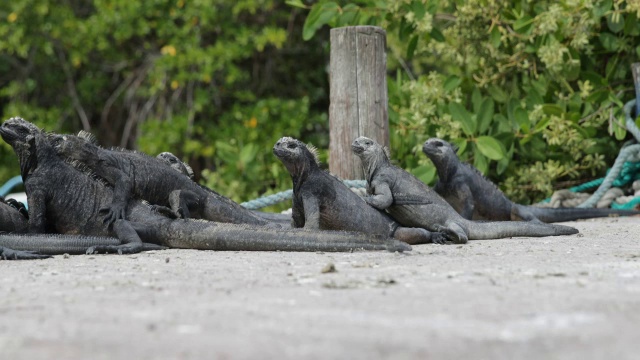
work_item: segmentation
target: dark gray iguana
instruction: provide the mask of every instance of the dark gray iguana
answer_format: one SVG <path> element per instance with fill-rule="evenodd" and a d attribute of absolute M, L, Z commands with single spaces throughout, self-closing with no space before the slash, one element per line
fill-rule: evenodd
<path fill-rule="evenodd" d="M 192 180 L 194 180 L 194 174 L 192 168 L 187 164 L 182 161 L 176 156 L 170 152 L 163 152 L 157 155 L 157 158 L 165 162 L 172 168 L 188 177 Z M 271 213 L 254 210 L 249 210 L 254 214 L 268 221 L 276 223 L 283 227 L 289 227 L 291 223 L 291 216 L 286 214 Z M 200 185 L 205 190 L 215 193 L 216 192 L 207 187 Z"/>
<path fill-rule="evenodd" d="M 531 223 L 499 222 L 475 222 L 462 218 L 450 205 L 428 186 L 411 174 L 391 163 L 384 149 L 377 142 L 365 137 L 360 137 L 352 142 L 352 150 L 361 159 L 367 183 L 369 196 L 365 197 L 367 203 L 378 209 L 387 211 L 396 221 L 405 226 L 422 227 L 432 231 L 441 231 L 447 234 L 450 239 L 457 243 L 466 243 L 469 239 L 473 240 L 492 239 L 519 236 L 551 236 L 576 234 L 577 230 L 568 226 Z"/>
<path fill-rule="evenodd" d="M 167 166 L 164 161 L 139 152 L 116 149 L 112 150 L 101 148 L 88 139 L 72 135 L 50 135 L 51 139 L 55 144 L 55 149 L 60 156 L 82 163 L 97 175 L 113 185 L 114 200 L 101 210 L 106 213 L 105 221 L 112 223 L 118 219 L 124 219 L 127 203 L 133 198 L 145 200 L 152 204 L 171 208 L 179 217 L 202 219 L 227 223 L 241 223 L 266 226 L 269 222 L 229 199 L 211 190 L 206 190 L 192 180 Z"/>
<path fill-rule="evenodd" d="M 410 244 L 429 243 L 444 243 L 446 240 L 440 232 L 430 232 L 421 228 L 409 228 L 401 226 L 386 214 L 366 204 L 361 197 L 354 193 L 338 179 L 319 167 L 315 149 L 308 147 L 298 140 L 288 137 L 284 137 L 275 143 L 273 150 L 274 154 L 280 159 L 290 173 L 293 181 L 292 228 L 343 230 L 354 231 L 385 236 L 390 236 Z"/>
<path fill-rule="evenodd" d="M 138 200 L 130 200 L 126 207 L 126 220 L 118 219 L 111 225 L 104 223 L 100 210 L 110 204 L 113 198 L 112 188 L 68 164 L 58 157 L 46 136 L 31 124 L 20 118 L 13 118 L 4 122 L 0 128 L 0 136 L 11 145 L 21 161 L 21 165 L 29 206 L 29 232 L 41 233 L 48 229 L 64 234 L 81 234 L 93 236 L 116 236 L 120 245 L 103 245 L 94 247 L 96 251 L 131 253 L 140 251 L 143 241 L 170 247 L 207 250 L 290 251 L 323 251 L 384 250 L 398 251 L 411 250 L 408 245 L 385 237 L 367 236 L 358 233 L 338 232 L 313 232 L 295 229 L 284 230 L 258 226 L 221 223 L 199 220 L 171 219 L 151 210 L 149 206 Z"/>
<path fill-rule="evenodd" d="M 638 211 L 585 208 L 541 208 L 516 204 L 509 200 L 503 192 L 492 182 L 483 176 L 476 168 L 471 165 L 460 161 L 453 146 L 444 140 L 433 138 L 426 141 L 423 146 L 423 151 L 432 161 L 436 167 L 439 179 L 433 189 L 441 196 L 464 218 L 476 220 L 493 220 L 504 221 L 513 220 L 540 221 L 545 223 L 569 221 L 579 219 L 599 217 L 605 217 L 611 215 L 633 215 L 640 214 Z"/>

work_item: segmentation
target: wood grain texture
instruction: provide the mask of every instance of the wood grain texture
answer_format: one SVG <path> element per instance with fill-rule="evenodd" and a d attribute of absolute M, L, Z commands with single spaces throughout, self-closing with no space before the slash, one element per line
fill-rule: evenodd
<path fill-rule="evenodd" d="M 330 138 L 329 171 L 345 179 L 364 179 L 360 161 L 351 151 L 351 141 L 360 136 L 369 137 L 386 146 L 389 146 L 388 113 L 388 103 L 386 77 L 386 33 L 382 28 L 373 26 L 352 26 L 332 29 L 330 35 L 331 46 L 330 59 L 330 106 L 329 110 Z"/>
<path fill-rule="evenodd" d="M 634 84 L 635 88 L 636 100 L 635 114 L 633 114 L 637 117 L 640 116 L 640 63 L 633 63 L 631 66 L 633 77 Z"/>

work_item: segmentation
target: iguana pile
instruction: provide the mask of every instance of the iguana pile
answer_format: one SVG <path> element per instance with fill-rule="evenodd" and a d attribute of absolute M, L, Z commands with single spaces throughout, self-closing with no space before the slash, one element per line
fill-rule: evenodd
<path fill-rule="evenodd" d="M 378 209 L 387 211 L 396 221 L 405 226 L 421 227 L 433 231 L 442 231 L 452 240 L 457 243 L 465 243 L 469 240 L 492 239 L 519 236 L 550 236 L 575 234 L 579 230 L 566 226 L 526 222 L 474 222 L 463 218 L 442 198 L 433 190 L 414 176 L 403 169 L 391 164 L 383 147 L 371 139 L 364 137 L 360 137 L 352 142 L 352 151 L 361 159 L 367 183 L 367 190 L 370 195 L 365 198 L 367 203 Z"/>
<path fill-rule="evenodd" d="M 547 223 L 608 216 L 615 215 L 623 216 L 640 214 L 638 211 L 586 208 L 541 208 L 513 203 L 506 196 L 496 185 L 482 175 L 476 168 L 471 165 L 460 161 L 453 146 L 444 140 L 433 138 L 426 141 L 422 147 L 423 151 L 432 161 L 436 167 L 438 175 L 438 181 L 434 187 L 435 191 L 441 196 L 464 218 L 476 220 L 498 220 L 503 221 L 514 220 L 539 221 Z"/>
<path fill-rule="evenodd" d="M 296 228 L 356 231 L 381 236 L 390 236 L 411 244 L 428 243 L 444 243 L 446 239 L 440 232 L 430 232 L 421 228 L 411 228 L 402 226 L 383 212 L 371 207 L 359 196 L 353 192 L 341 181 L 319 167 L 315 149 L 307 146 L 298 140 L 288 137 L 284 137 L 276 142 L 273 151 L 289 172 L 293 182 L 292 227 Z"/>
<path fill-rule="evenodd" d="M 385 237 L 367 236 L 358 233 L 338 232 L 314 232 L 294 229 L 282 230 L 259 226 L 218 223 L 200 220 L 172 219 L 153 211 L 148 205 L 137 199 L 130 199 L 125 206 L 125 219 L 117 219 L 111 224 L 104 222 L 100 210 L 111 205 L 115 193 L 110 186 L 65 162 L 57 155 L 45 134 L 21 118 L 13 118 L 4 122 L 0 128 L 0 136 L 11 145 L 19 158 L 29 205 L 29 231 L 33 233 L 54 232 L 62 234 L 80 234 L 94 236 L 116 236 L 120 242 L 116 245 L 101 245 L 88 250 L 127 253 L 133 253 L 144 249 L 143 242 L 176 248 L 219 250 L 348 251 L 360 249 L 402 251 L 411 249 L 408 245 Z M 53 136 L 54 141 L 60 140 Z"/>

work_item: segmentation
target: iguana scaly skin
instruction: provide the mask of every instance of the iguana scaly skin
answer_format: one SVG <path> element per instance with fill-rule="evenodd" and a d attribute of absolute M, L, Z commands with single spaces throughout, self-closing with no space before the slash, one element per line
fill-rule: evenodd
<path fill-rule="evenodd" d="M 576 234 L 577 230 L 567 226 L 530 223 L 500 222 L 475 222 L 462 218 L 450 205 L 428 186 L 411 174 L 400 168 L 391 164 L 385 151 L 377 142 L 365 137 L 360 137 L 352 142 L 352 150 L 361 159 L 368 186 L 367 190 L 370 195 L 365 198 L 366 202 L 376 208 L 387 211 L 396 221 L 406 226 L 422 227 L 434 231 L 444 231 L 455 243 L 465 243 L 470 240 L 492 239 L 519 236 L 548 236 Z"/>
<path fill-rule="evenodd" d="M 1 137 L 11 145 L 21 160 L 28 162 L 22 165 L 30 212 L 29 229 L 31 233 L 43 233 L 47 228 L 62 234 L 80 234 L 92 236 L 116 236 L 122 245 L 103 245 L 94 247 L 97 251 L 133 253 L 144 249 L 142 241 L 171 247 L 208 250 L 321 251 L 382 250 L 401 251 L 411 249 L 407 245 L 391 239 L 346 232 L 311 232 L 300 230 L 282 230 L 259 226 L 212 222 L 199 220 L 170 219 L 151 210 L 149 206 L 138 200 L 130 200 L 125 208 L 127 220 L 119 219 L 110 226 L 103 221 L 100 210 L 110 204 L 113 198 L 112 188 L 70 165 L 59 158 L 44 134 L 23 119 L 13 118 L 4 122 L 0 128 Z"/>
<path fill-rule="evenodd" d="M 514 220 L 539 221 L 547 223 L 599 217 L 606 217 L 612 215 L 633 215 L 640 214 L 638 211 L 584 208 L 540 208 L 516 204 L 509 200 L 503 192 L 492 182 L 483 176 L 476 168 L 471 165 L 460 161 L 453 146 L 444 140 L 433 138 L 426 141 L 423 146 L 423 151 L 432 161 L 436 167 L 439 179 L 433 189 L 448 202 L 462 217 L 472 220 L 492 220 L 505 221 Z"/>
<path fill-rule="evenodd" d="M 355 231 L 383 236 L 392 236 L 397 239 L 412 244 L 427 243 L 431 242 L 444 243 L 445 239 L 439 232 L 432 233 L 420 228 L 408 228 L 401 226 L 386 214 L 366 204 L 361 197 L 353 192 L 339 180 L 319 167 L 315 153 L 315 149 L 311 149 L 298 140 L 288 137 L 282 137 L 275 145 L 273 149 L 274 154 L 280 159 L 290 173 L 293 183 L 292 228 L 340 230 Z"/>
<path fill-rule="evenodd" d="M 187 164 L 182 161 L 176 156 L 169 152 L 163 152 L 157 155 L 157 158 L 165 162 L 172 168 L 188 177 L 192 180 L 194 180 L 194 174 L 192 168 Z M 249 210 L 254 214 L 268 221 L 276 223 L 282 227 L 290 227 L 291 221 L 291 216 L 286 214 L 272 213 L 265 212 L 254 210 Z M 209 188 L 202 185 L 199 185 L 204 189 L 211 192 L 215 192 Z"/>
<path fill-rule="evenodd" d="M 154 205 L 170 207 L 179 217 L 211 220 L 217 222 L 260 225 L 268 225 L 268 221 L 256 215 L 229 199 L 211 190 L 205 190 L 192 180 L 167 166 L 164 161 L 139 152 L 123 150 L 113 150 L 103 149 L 87 139 L 71 135 L 52 135 L 51 140 L 55 145 L 55 149 L 60 156 L 77 161 L 85 165 L 96 174 L 114 186 L 114 197 L 111 204 L 105 205 L 106 221 L 111 223 L 118 219 L 124 219 L 127 203 L 133 198 L 143 199 Z"/>

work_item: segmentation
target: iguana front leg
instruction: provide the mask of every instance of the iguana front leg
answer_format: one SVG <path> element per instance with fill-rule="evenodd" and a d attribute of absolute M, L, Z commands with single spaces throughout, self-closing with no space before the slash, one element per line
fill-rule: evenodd
<path fill-rule="evenodd" d="M 110 205 L 99 210 L 100 214 L 104 214 L 103 222 L 109 226 L 119 219 L 126 219 L 126 210 L 129 199 L 130 199 L 133 187 L 133 182 L 130 176 L 120 169 L 106 164 L 103 164 L 96 169 L 97 174 L 105 179 L 114 185 L 113 197 Z"/>
<path fill-rule="evenodd" d="M 467 184 L 462 184 L 457 191 L 457 198 L 462 200 L 460 211 L 460 215 L 464 218 L 468 220 L 472 220 L 475 207 L 474 204 L 474 199 L 473 194 Z"/>
<path fill-rule="evenodd" d="M 305 229 L 318 230 L 320 229 L 320 206 L 318 200 L 315 196 L 309 196 L 307 197 L 303 197 L 304 219 L 305 219 L 304 227 Z"/>
<path fill-rule="evenodd" d="M 46 200 L 44 192 L 40 189 L 37 188 L 32 190 L 30 185 L 28 190 L 27 188 L 28 198 L 28 206 L 30 215 L 29 218 L 29 233 L 46 233 Z"/>
<path fill-rule="evenodd" d="M 380 210 L 384 210 L 391 206 L 393 202 L 393 196 L 390 188 L 388 184 L 384 182 L 372 182 L 370 185 L 370 189 L 371 195 L 364 197 L 364 199 L 367 203 L 375 208 Z"/>

